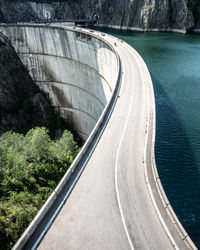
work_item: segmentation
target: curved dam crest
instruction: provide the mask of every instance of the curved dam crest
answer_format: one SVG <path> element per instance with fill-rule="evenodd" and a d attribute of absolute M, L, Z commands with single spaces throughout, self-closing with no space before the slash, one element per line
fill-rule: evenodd
<path fill-rule="evenodd" d="M 86 34 L 61 28 L 33 26 L 2 26 L 1 30 L 10 40 L 20 58 L 28 70 L 32 78 L 41 89 L 48 94 L 52 104 L 60 114 L 67 122 L 80 136 L 84 140 L 86 140 L 94 127 L 108 101 L 112 94 L 117 78 L 117 64 L 116 55 L 108 45 L 102 41 Z"/>
<path fill-rule="evenodd" d="M 26 25 L 6 25 L 1 27 L 1 31 L 8 36 L 20 57 L 28 69 L 31 75 L 38 85 L 47 92 L 54 106 L 63 116 L 67 120 L 72 118 L 73 124 L 84 140 L 89 137 L 81 151 L 64 177 L 38 214 L 13 249 L 37 249 L 48 249 L 49 245 L 54 249 L 59 248 L 80 249 L 80 247 L 102 249 L 135 249 L 141 248 L 146 249 L 196 249 L 189 237 L 182 227 L 172 209 L 162 188 L 155 164 L 154 153 L 155 127 L 155 103 L 151 79 L 147 67 L 138 53 L 125 43 L 107 35 L 103 38 L 98 37 L 101 33 L 84 31 L 58 27 Z M 52 220 L 46 216 L 59 199 L 61 200 L 58 206 L 60 210 Z M 118 54 L 121 60 L 123 72 L 121 73 L 118 60 Z M 29 243 L 39 234 L 39 241 Z M 105 108 L 111 106 L 109 114 L 105 114 Z M 76 177 L 76 173 L 79 165 L 83 166 Z M 121 83 L 120 92 L 116 91 L 116 85 L 119 89 L 119 79 Z M 41 229 L 42 220 L 46 227 Z M 111 47 L 117 42 L 116 48 Z M 102 118 L 102 111 L 106 118 Z M 69 237 L 66 242 L 66 233 Z M 90 133 L 95 125 L 92 135 Z M 111 101 L 114 95 L 115 101 Z"/>

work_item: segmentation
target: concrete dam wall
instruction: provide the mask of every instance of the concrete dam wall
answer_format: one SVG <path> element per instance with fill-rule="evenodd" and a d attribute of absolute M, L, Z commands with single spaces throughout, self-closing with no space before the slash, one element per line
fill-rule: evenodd
<path fill-rule="evenodd" d="M 99 38 L 79 30 L 66 28 L 29 25 L 13 25 L 7 26 L 1 26 L 1 30 L 10 40 L 20 58 L 28 70 L 31 76 L 38 86 L 47 93 L 54 107 L 67 122 L 80 135 L 83 140 L 86 140 L 96 123 L 112 94 L 117 80 L 118 72 L 118 62 L 117 57 L 110 46 Z"/>

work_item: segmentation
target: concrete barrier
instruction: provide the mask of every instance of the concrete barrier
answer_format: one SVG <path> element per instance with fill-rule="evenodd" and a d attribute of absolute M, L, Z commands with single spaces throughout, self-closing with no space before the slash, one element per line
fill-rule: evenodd
<path fill-rule="evenodd" d="M 161 200 L 162 201 L 163 207 L 166 211 L 172 223 L 175 227 L 177 231 L 184 243 L 187 247 L 189 249 L 197 250 L 197 249 L 193 242 L 183 227 L 175 213 L 168 199 L 164 190 L 158 173 L 156 164 L 155 159 L 155 153 L 154 151 L 155 149 L 156 120 L 155 102 L 153 86 L 152 82 L 149 86 L 151 95 L 151 103 L 154 103 L 153 108 L 150 112 L 149 115 L 149 119 L 153 120 L 152 121 L 152 134 L 151 141 L 149 145 L 151 149 L 151 165 L 150 163 L 152 173 L 153 175 L 153 179 L 154 183 L 151 182 L 147 171 L 147 175 L 146 177 L 151 186 L 155 185 L 159 196 Z M 179 248 L 176 244 L 168 228 L 168 225 L 166 225 L 166 229 L 164 223 L 166 222 L 161 222 L 163 226 L 175 249 L 179 249 Z"/>
<path fill-rule="evenodd" d="M 153 158 L 152 156 L 152 169 L 154 177 L 154 181 L 159 194 L 164 207 L 168 214 L 172 222 L 176 228 L 182 239 L 185 243 L 187 245 L 188 249 L 197 249 L 193 242 L 183 227 L 175 213 L 166 195 L 161 182 L 159 176 L 157 172 L 157 169 L 154 156 Z M 153 142 L 153 146 L 154 144 L 156 142 Z"/>
<path fill-rule="evenodd" d="M 149 109 L 147 118 L 146 123 L 146 135 L 144 157 L 144 165 L 145 179 L 148 190 L 155 210 L 157 214 L 166 233 L 172 244 L 175 249 L 180 249 L 176 243 L 174 239 L 174 233 L 170 232 L 169 225 L 167 221 L 165 221 L 166 217 L 163 216 L 163 211 L 166 213 L 176 231 L 180 236 L 183 242 L 183 246 L 185 246 L 189 249 L 198 250 L 194 244 L 180 222 L 173 209 L 166 195 L 159 177 L 155 160 L 155 144 L 156 122 L 155 99 L 152 81 L 147 67 L 145 63 L 139 54 L 135 50 L 135 54 L 138 58 L 139 66 L 142 70 L 144 79 L 146 83 L 149 94 Z M 162 206 L 160 207 L 158 206 L 157 201 L 160 199 Z M 153 191 L 154 187 L 156 188 L 154 193 Z M 154 175 L 152 180 L 151 175 Z M 132 48 L 130 46 L 130 51 Z"/>

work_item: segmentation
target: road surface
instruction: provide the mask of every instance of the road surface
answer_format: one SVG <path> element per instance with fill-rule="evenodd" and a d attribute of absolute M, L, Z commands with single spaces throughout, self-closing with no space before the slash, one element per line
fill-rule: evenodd
<path fill-rule="evenodd" d="M 124 42 L 106 35 L 105 38 L 112 44 L 117 43 L 115 47 L 120 57 L 122 65 L 122 76 L 121 87 L 118 99 L 112 115 L 102 136 L 83 173 L 64 206 L 38 247 L 39 250 L 49 249 L 63 249 L 76 250 L 80 249 L 95 250 L 150 249 L 174 249 L 171 242 L 164 229 L 153 206 L 145 180 L 145 167 L 149 165 L 145 158 L 148 156 L 147 138 L 147 134 L 152 134 L 153 121 L 152 112 L 155 113 L 154 106 L 154 100 L 150 77 L 148 71 L 144 70 L 141 59 L 135 51 Z"/>

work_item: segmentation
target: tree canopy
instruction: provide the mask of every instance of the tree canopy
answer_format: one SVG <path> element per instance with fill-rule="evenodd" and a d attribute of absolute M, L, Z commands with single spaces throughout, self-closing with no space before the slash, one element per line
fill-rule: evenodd
<path fill-rule="evenodd" d="M 61 138 L 56 141 L 50 139 L 47 129 L 43 127 L 42 128 L 31 129 L 24 137 L 24 135 L 12 132 L 7 132 L 2 135 L 0 139 L 0 178 L 1 182 L 0 189 L 0 244 L 2 249 L 11 249 L 11 248 L 32 220 L 38 211 L 47 199 L 69 167 L 79 151 L 79 148 L 74 140 L 73 136 L 69 131 L 65 130 Z"/>

